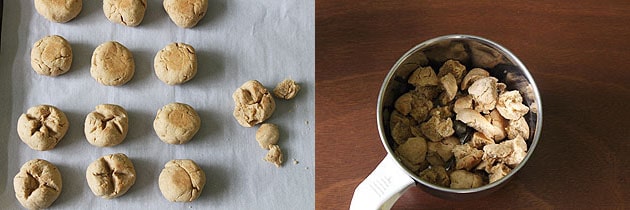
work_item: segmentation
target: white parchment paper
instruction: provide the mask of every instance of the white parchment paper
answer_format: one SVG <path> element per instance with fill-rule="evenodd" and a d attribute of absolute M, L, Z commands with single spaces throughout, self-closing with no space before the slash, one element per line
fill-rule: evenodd
<path fill-rule="evenodd" d="M 4 8 L 0 54 L 0 98 L 0 201 L 2 209 L 17 209 L 21 207 L 14 195 L 13 178 L 23 163 L 34 158 L 46 159 L 56 165 L 62 173 L 63 191 L 50 209 L 314 209 L 314 77 L 315 40 L 314 13 L 315 2 L 311 0 L 280 0 L 266 1 L 232 0 L 209 0 L 208 13 L 194 29 L 182 29 L 172 23 L 162 6 L 162 1 L 149 0 L 146 14 L 142 23 L 134 28 L 109 22 L 102 12 L 102 1 L 84 0 L 83 10 L 77 18 L 67 23 L 53 23 L 45 19 L 35 11 L 32 0 L 4 1 Z M 256 79 L 270 89 L 286 78 L 292 78 L 302 86 L 301 92 L 291 101 L 276 99 L 277 109 L 269 121 L 278 125 L 281 131 L 280 145 L 283 150 L 285 163 L 280 169 L 262 160 L 267 151 L 260 148 L 255 140 L 256 128 L 243 128 L 232 118 L 233 102 L 231 96 L 234 90 L 246 81 Z M 64 111 L 69 118 L 70 130 L 54 150 L 36 152 L 20 141 L 16 131 L 17 117 L 29 108 L 39 104 L 51 104 Z M 85 171 L 88 165 L 99 157 L 114 153 L 126 153 L 137 168 L 137 182 L 124 196 L 110 200 L 94 196 L 87 185 Z M 158 176 L 165 163 L 172 159 L 191 159 L 197 162 L 206 173 L 207 183 L 199 199 L 190 203 L 171 203 L 162 197 L 158 187 Z M 100 86 L 89 74 L 91 54 L 99 44 L 111 40 L 118 41 L 132 51 L 136 65 L 135 75 L 129 83 L 119 87 Z M 130 122 L 128 136 L 122 144 L 113 147 L 101 148 L 90 145 L 83 134 L 83 124 L 86 116 L 97 104 L 111 103 L 123 106 L 129 112 Z M 189 144 L 171 145 L 161 142 L 153 131 L 152 122 L 158 109 L 171 102 L 184 102 L 195 108 L 202 118 L 201 129 Z M 194 79 L 180 86 L 169 86 L 158 80 L 153 71 L 153 58 L 158 51 L 171 42 L 182 42 L 190 44 L 196 49 L 198 58 L 198 73 Z M 74 53 L 73 68 L 67 73 L 56 78 L 38 75 L 30 68 L 30 51 L 33 43 L 51 33 L 61 35 L 70 42 Z"/>

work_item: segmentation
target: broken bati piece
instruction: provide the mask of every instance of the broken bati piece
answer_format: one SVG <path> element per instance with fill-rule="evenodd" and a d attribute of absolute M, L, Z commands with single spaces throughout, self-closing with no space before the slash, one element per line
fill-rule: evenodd
<path fill-rule="evenodd" d="M 278 85 L 274 88 L 273 92 L 276 97 L 288 100 L 294 98 L 300 90 L 300 86 L 294 81 L 290 79 L 286 79 L 281 82 L 277 84 Z"/>
<path fill-rule="evenodd" d="M 264 159 L 266 161 L 272 163 L 277 167 L 281 167 L 281 166 L 283 162 L 283 155 L 281 150 L 279 146 L 277 145 L 271 145 L 270 147 L 269 145 L 269 150 L 267 154 Z"/>

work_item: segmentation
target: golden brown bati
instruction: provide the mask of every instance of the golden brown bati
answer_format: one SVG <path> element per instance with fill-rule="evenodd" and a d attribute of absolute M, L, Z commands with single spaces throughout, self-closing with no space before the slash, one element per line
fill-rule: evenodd
<path fill-rule="evenodd" d="M 235 103 L 235 107 L 233 113 L 233 115 L 242 127 L 252 127 L 252 126 L 263 122 L 271 116 L 275 109 L 275 102 L 269 91 L 259 82 L 255 80 L 250 80 L 245 83 L 234 92 L 232 96 Z"/>
<path fill-rule="evenodd" d="M 121 24 L 127 26 L 135 26 L 139 25 L 142 21 L 144 17 L 147 5 L 147 0 L 103 0 L 103 10 L 106 17 L 112 22 Z"/>
<path fill-rule="evenodd" d="M 50 35 L 52 36 L 47 36 L 35 42 L 31 51 L 31 65 L 34 71 L 40 75 L 53 76 L 57 76 L 65 73 L 70 70 L 73 59 L 73 53 L 70 44 L 62 37 L 58 35 Z"/>
<path fill-rule="evenodd" d="M 62 188 L 62 179 L 61 174 L 57 167 L 48 161 L 40 159 L 34 159 L 27 162 L 21 167 L 19 172 L 15 176 L 13 181 L 14 185 L 15 196 L 22 206 L 29 209 L 41 209 L 48 208 L 57 199 L 61 192 Z"/>
<path fill-rule="evenodd" d="M 195 26 L 205 15 L 207 11 L 208 5 L 208 0 L 164 0 L 163 5 L 165 10 L 173 22 L 180 27 L 185 28 L 191 28 Z"/>
<path fill-rule="evenodd" d="M 135 65 L 132 53 L 123 45 L 114 41 L 109 41 L 98 46 L 94 51 L 92 56 L 90 72 L 92 77 L 100 83 L 107 86 L 117 86 L 125 84 L 132 79 L 135 71 Z"/>
<path fill-rule="evenodd" d="M 18 135 L 22 141 L 28 145 L 32 149 L 41 151 L 53 149 L 57 144 L 65 135 L 69 127 L 69 123 L 67 117 L 62 111 L 51 105 L 39 105 L 34 107 L 29 108 L 26 113 L 22 114 L 19 118 L 17 127 Z"/>
<path fill-rule="evenodd" d="M 200 127 L 201 119 L 194 109 L 189 105 L 181 103 L 172 103 L 166 105 L 159 110 L 158 111 L 153 125 L 156 133 L 163 142 L 171 144 L 183 144 L 191 140 L 198 131 Z"/>
<path fill-rule="evenodd" d="M 118 145 L 124 140 L 128 132 L 128 118 L 126 110 L 120 106 L 112 104 L 102 104 L 95 107 L 95 110 L 87 115 L 84 126 L 84 131 L 87 141 L 94 146 L 105 147 Z"/>
<path fill-rule="evenodd" d="M 158 182 L 160 191 L 166 199 L 172 202 L 191 202 L 197 199 L 202 192 L 206 182 L 206 177 L 204 172 L 194 161 L 187 159 L 183 159 L 181 160 L 172 160 L 166 163 L 164 168 L 160 173 Z"/>
<path fill-rule="evenodd" d="M 175 85 L 184 83 L 192 79 L 197 74 L 197 56 L 193 47 L 184 43 L 171 43 L 157 53 L 154 59 L 154 66 L 155 72 L 158 78 L 165 83 L 171 85 Z"/>
<path fill-rule="evenodd" d="M 34 0 L 34 5 L 37 12 L 44 17 L 49 20 L 55 22 L 62 23 L 67 22 L 71 20 L 77 16 L 80 12 L 82 8 L 82 0 Z"/>
<path fill-rule="evenodd" d="M 136 172 L 133 164 L 129 158 L 125 154 L 117 153 L 103 156 L 91 163 L 86 170 L 86 177 L 88 185 L 93 193 L 97 196 L 108 199 L 116 198 L 125 194 L 134 184 L 136 180 Z"/>

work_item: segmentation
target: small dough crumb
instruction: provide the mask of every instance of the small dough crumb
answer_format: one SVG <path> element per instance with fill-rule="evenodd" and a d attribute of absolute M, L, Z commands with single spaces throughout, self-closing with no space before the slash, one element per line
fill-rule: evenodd
<path fill-rule="evenodd" d="M 281 150 L 279 146 L 277 145 L 271 145 L 267 154 L 264 159 L 266 161 L 272 163 L 278 167 L 278 168 L 282 166 L 283 160 L 283 155 Z"/>
<path fill-rule="evenodd" d="M 278 85 L 274 88 L 273 92 L 276 97 L 288 100 L 294 98 L 297 94 L 299 91 L 301 87 L 293 80 L 289 79 L 286 79 L 281 82 L 277 84 Z"/>

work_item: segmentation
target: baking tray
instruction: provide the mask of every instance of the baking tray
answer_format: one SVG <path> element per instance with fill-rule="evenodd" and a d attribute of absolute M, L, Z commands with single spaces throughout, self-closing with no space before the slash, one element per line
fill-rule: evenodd
<path fill-rule="evenodd" d="M 102 13 L 102 1 L 83 1 L 83 9 L 77 18 L 67 23 L 51 23 L 35 12 L 32 1 L 13 1 L 9 10 L 4 11 L 0 47 L 0 97 L 1 114 L 0 127 L 0 200 L 4 208 L 17 209 L 20 205 L 14 196 L 12 180 L 22 164 L 31 159 L 43 158 L 58 166 L 63 176 L 63 191 L 50 209 L 179 209 L 183 208 L 204 209 L 314 209 L 314 47 L 314 1 L 278 1 L 210 0 L 207 16 L 193 29 L 181 29 L 171 22 L 161 5 L 162 1 L 149 0 L 146 14 L 142 23 L 137 27 L 128 27 L 109 22 Z M 296 80 L 303 88 L 293 100 L 276 100 L 277 109 L 269 121 L 278 125 L 281 132 L 280 145 L 285 155 L 283 168 L 278 168 L 262 160 L 267 151 L 260 148 L 255 139 L 256 128 L 241 127 L 232 116 L 233 104 L 231 96 L 234 90 L 248 80 L 256 79 L 270 89 L 287 77 Z M 16 125 L 19 115 L 37 104 L 51 104 L 66 112 L 71 128 L 55 149 L 48 151 L 34 151 L 21 142 L 17 135 Z M 137 173 L 137 183 L 123 196 L 109 201 L 92 195 L 85 179 L 85 170 L 90 163 L 101 156 L 119 152 L 127 154 L 134 163 Z M 171 203 L 162 197 L 157 184 L 159 174 L 165 163 L 172 159 L 192 159 L 200 165 L 207 175 L 207 183 L 199 199 L 189 203 Z M 108 87 L 98 84 L 89 74 L 91 54 L 98 45 L 109 40 L 119 41 L 132 51 L 136 65 L 136 72 L 131 82 L 119 87 Z M 85 117 L 96 105 L 105 103 L 120 104 L 130 113 L 129 135 L 122 144 L 113 147 L 99 148 L 91 145 L 84 139 L 83 128 Z M 158 139 L 152 128 L 152 122 L 158 109 L 171 102 L 189 103 L 201 115 L 201 129 L 189 144 L 169 146 Z M 156 52 L 171 42 L 183 42 L 192 45 L 197 50 L 199 71 L 194 79 L 184 85 L 170 86 L 160 82 L 153 72 L 153 58 Z M 74 59 L 71 70 L 66 74 L 56 77 L 39 76 L 30 68 L 30 50 L 33 43 L 49 34 L 59 34 L 72 44 Z"/>

